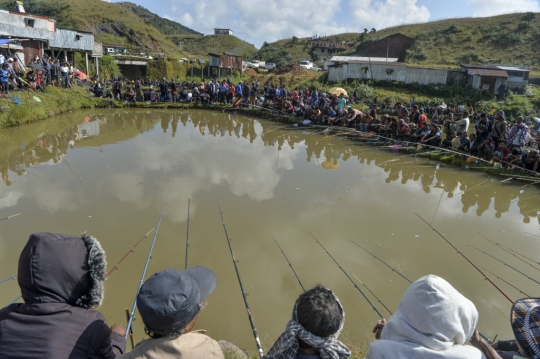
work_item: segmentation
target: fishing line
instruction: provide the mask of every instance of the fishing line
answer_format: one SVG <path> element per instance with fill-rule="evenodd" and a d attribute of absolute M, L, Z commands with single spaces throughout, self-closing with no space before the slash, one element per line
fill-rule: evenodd
<path fill-rule="evenodd" d="M 503 246 L 498 243 L 496 243 L 492 241 L 481 233 L 479 232 L 478 232 L 482 237 L 491 243 L 495 245 L 499 246 L 499 248 L 505 251 L 513 256 L 519 260 L 525 263 L 535 269 L 539 271 L 540 271 L 540 269 L 521 258 L 507 249 Z"/>
<path fill-rule="evenodd" d="M 531 298 L 530 296 L 512 284 L 504 279 L 500 277 L 496 274 L 490 271 L 483 267 L 479 266 L 481 268 L 495 276 L 498 280 L 500 280 L 509 285 L 515 289 L 521 294 L 523 294 L 528 297 Z"/>
<path fill-rule="evenodd" d="M 471 261 L 455 246 L 430 224 L 426 221 L 419 215 L 415 213 L 418 217 L 436 233 L 459 254 L 468 262 L 487 280 L 508 300 L 513 304 L 515 302 L 503 291 L 488 277 Z"/>

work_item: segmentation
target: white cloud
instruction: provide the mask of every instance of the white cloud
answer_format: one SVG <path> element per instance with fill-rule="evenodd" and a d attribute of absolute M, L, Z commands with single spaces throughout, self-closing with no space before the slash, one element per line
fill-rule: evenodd
<path fill-rule="evenodd" d="M 23 193 L 19 191 L 9 191 L 4 197 L 0 198 L 0 209 L 8 208 L 17 205 L 19 199 L 22 197 Z"/>
<path fill-rule="evenodd" d="M 511 1 L 503 0 L 470 0 L 467 5 L 472 8 L 474 12 L 474 16 L 489 16 L 498 14 L 520 12 L 525 12 L 532 11 L 536 12 L 540 11 L 540 6 L 537 0 L 515 0 Z"/>
<path fill-rule="evenodd" d="M 417 6 L 417 0 L 388 0 L 384 1 L 378 0 L 350 0 L 349 5 L 352 17 L 357 21 L 360 27 L 369 29 L 374 28 L 379 29 L 402 24 L 422 22 L 428 21 L 430 17 L 430 13 L 427 7 L 423 5 Z"/>

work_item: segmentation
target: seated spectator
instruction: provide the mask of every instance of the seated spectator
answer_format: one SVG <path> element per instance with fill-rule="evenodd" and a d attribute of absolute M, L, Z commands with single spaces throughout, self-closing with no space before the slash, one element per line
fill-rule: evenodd
<path fill-rule="evenodd" d="M 332 291 L 321 286 L 317 286 L 300 295 L 295 304 L 292 314 L 292 318 L 288 323 L 283 333 L 268 352 L 262 359 L 284 359 L 288 358 L 307 359 L 333 358 L 338 359 L 349 358 L 351 354 L 350 350 L 337 339 L 343 328 L 345 319 L 345 313 L 338 298 Z"/>
<path fill-rule="evenodd" d="M 430 132 L 423 137 L 420 141 L 420 143 L 430 146 L 434 147 L 438 147 L 440 145 L 441 139 L 441 134 L 440 130 L 438 126 L 434 124 L 430 124 Z"/>
<path fill-rule="evenodd" d="M 396 138 L 399 140 L 407 140 L 410 134 L 410 128 L 408 124 L 406 123 L 404 119 L 398 119 L 397 126 L 397 134 Z"/>
<path fill-rule="evenodd" d="M 522 156 L 521 151 L 517 148 L 513 148 L 510 154 L 506 157 L 506 161 L 504 162 L 503 163 L 503 167 L 513 168 L 516 167 L 522 167 Z"/>
<path fill-rule="evenodd" d="M 486 137 L 483 141 L 477 148 L 477 156 L 481 159 L 488 161 L 492 159 L 494 151 L 494 143 L 490 137 Z"/>
<path fill-rule="evenodd" d="M 204 306 L 203 302 L 213 291 L 216 286 L 216 277 L 210 269 L 203 267 L 195 267 L 185 270 L 167 269 L 153 275 L 143 284 L 137 297 L 137 305 L 139 313 L 145 326 L 145 332 L 150 338 L 141 342 L 130 352 L 122 356 L 121 359 L 137 358 L 141 359 L 168 358 L 187 358 L 191 359 L 224 358 L 223 353 L 217 342 L 200 331 L 193 331 L 199 315 Z"/>
<path fill-rule="evenodd" d="M 377 341 L 371 342 L 365 359 L 379 359 L 383 358 L 402 359 L 481 359 L 485 358 L 481 351 L 471 346 L 464 345 L 472 338 L 478 322 L 478 313 L 473 303 L 467 299 L 442 278 L 433 275 L 429 275 L 414 282 L 407 290 L 401 300 L 397 311 L 389 318 L 388 322 L 382 321 L 374 329 Z"/>
<path fill-rule="evenodd" d="M 430 130 L 428 124 L 425 122 L 423 122 L 421 127 L 417 129 L 414 133 L 412 133 L 410 137 L 412 142 L 415 143 L 419 142 L 426 134 L 429 134 Z"/>
<path fill-rule="evenodd" d="M 531 149 L 529 153 L 524 159 L 523 161 L 525 169 L 529 170 L 530 171 L 536 171 L 534 167 L 538 168 L 537 164 L 540 158 L 538 155 L 538 150 L 534 149 Z"/>
<path fill-rule="evenodd" d="M 488 359 L 538 358 L 540 355 L 540 317 L 540 298 L 528 298 L 522 299 L 515 302 L 512 307 L 511 318 L 511 325 L 515 336 L 515 340 L 505 341 L 499 341 L 491 345 L 485 342 L 476 331 L 471 340 L 471 343 L 485 354 Z"/>
<path fill-rule="evenodd" d="M 99 242 L 94 238 L 85 234 L 81 237 L 70 235 L 50 233 L 37 233 L 31 235 L 19 258 L 18 280 L 24 303 L 14 303 L 0 310 L 0 355 L 3 359 L 18 358 L 34 359 L 53 358 L 114 358 L 122 354 L 125 348 L 125 329 L 118 324 L 108 327 L 102 314 L 89 309 L 101 305 L 104 294 L 104 284 L 106 265 L 104 252 Z"/>
<path fill-rule="evenodd" d="M 502 140 L 499 142 L 499 146 L 495 149 L 492 159 L 493 162 L 499 162 L 506 161 L 507 156 L 510 154 L 510 150 L 506 147 L 506 141 Z"/>
<path fill-rule="evenodd" d="M 449 135 L 442 141 L 441 146 L 443 148 L 452 148 L 453 144 L 456 144 L 456 148 L 459 147 L 459 141 L 457 137 L 457 133 L 454 131 Z"/>
<path fill-rule="evenodd" d="M 470 139 L 466 132 L 465 132 L 460 135 L 460 145 L 458 148 L 458 150 L 463 152 L 468 153 L 470 152 L 471 141 L 474 142 L 475 138 L 476 138 L 474 134 L 471 134 Z"/>

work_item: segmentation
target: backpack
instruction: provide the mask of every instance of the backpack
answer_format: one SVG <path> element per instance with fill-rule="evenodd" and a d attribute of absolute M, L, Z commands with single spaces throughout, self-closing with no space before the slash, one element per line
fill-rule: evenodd
<path fill-rule="evenodd" d="M 51 68 L 51 75 L 56 76 L 58 75 L 58 66 L 54 65 Z"/>

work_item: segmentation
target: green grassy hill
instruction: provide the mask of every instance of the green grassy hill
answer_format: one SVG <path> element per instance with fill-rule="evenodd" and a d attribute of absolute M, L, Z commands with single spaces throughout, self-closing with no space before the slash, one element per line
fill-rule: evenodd
<path fill-rule="evenodd" d="M 169 39 L 155 27 L 135 14 L 131 9 L 116 3 L 111 3 L 100 0 L 34 0 L 30 3 L 25 3 L 26 9 L 28 13 L 50 16 L 56 19 L 58 27 L 93 32 L 97 40 L 106 43 L 123 45 L 128 48 L 129 53 L 138 54 L 142 52 L 152 54 L 160 51 L 170 57 L 179 58 L 184 56 L 175 43 Z M 14 2 L 10 0 L 0 0 L 0 9 L 10 9 Z"/>
<path fill-rule="evenodd" d="M 196 31 L 182 25 L 176 22 L 159 16 L 151 12 L 147 9 L 139 5 L 126 1 L 117 3 L 119 5 L 131 11 L 136 15 L 159 30 L 162 34 L 167 35 L 203 35 Z"/>
<path fill-rule="evenodd" d="M 171 36 L 168 38 L 177 43 L 182 41 L 184 51 L 195 57 L 199 57 L 206 58 L 208 53 L 216 53 L 221 54 L 225 52 L 243 56 L 245 60 L 251 60 L 253 55 L 257 52 L 257 50 L 254 45 L 248 43 L 232 35 L 210 35 L 206 36 Z"/>
<path fill-rule="evenodd" d="M 390 57 L 396 57 L 411 64 L 453 67 L 463 63 L 500 63 L 522 65 L 529 65 L 534 70 L 540 70 L 540 57 L 536 51 L 540 42 L 540 13 L 518 13 L 482 18 L 473 18 L 451 19 L 421 24 L 405 25 L 389 28 L 374 32 L 336 35 L 340 40 L 351 43 L 355 49 L 342 54 L 381 57 L 386 57 L 388 49 Z M 308 39 L 291 38 L 263 45 L 257 55 L 262 60 L 285 64 L 307 58 L 313 59 Z"/>

